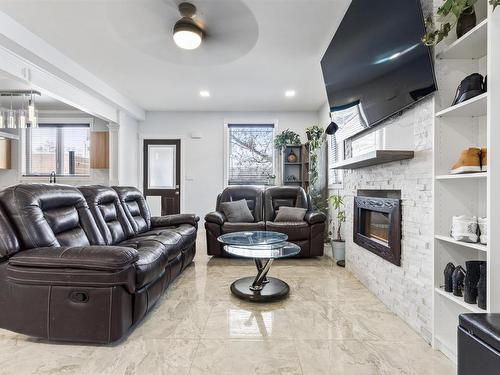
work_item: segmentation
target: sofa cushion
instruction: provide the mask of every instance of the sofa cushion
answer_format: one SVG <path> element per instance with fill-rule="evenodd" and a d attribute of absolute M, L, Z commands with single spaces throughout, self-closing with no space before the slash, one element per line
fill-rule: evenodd
<path fill-rule="evenodd" d="M 86 247 L 49 247 L 39 248 L 23 251 L 10 258 L 9 264 L 15 266 L 50 268 L 68 268 L 98 270 L 120 270 L 128 267 L 140 258 L 135 250 L 126 247 L 106 246 L 88 246 Z"/>
<path fill-rule="evenodd" d="M 16 234 L 14 229 L 11 224 L 10 220 L 9 220 L 5 211 L 0 207 L 0 261 L 11 256 L 19 251 L 20 249 L 19 241 Z"/>
<path fill-rule="evenodd" d="M 220 204 L 220 208 L 224 214 L 228 222 L 233 223 L 243 223 L 247 222 L 249 223 L 254 222 L 254 218 L 249 208 L 246 199 L 236 201 L 232 202 L 224 202 Z"/>
<path fill-rule="evenodd" d="M 97 185 L 83 186 L 78 188 L 85 198 L 98 227 L 107 245 L 113 245 L 122 241 L 128 238 L 134 234 L 132 226 L 127 218 L 117 193 L 111 187 Z"/>
<path fill-rule="evenodd" d="M 161 235 L 157 234 L 147 235 L 138 236 L 122 242 L 119 246 L 131 247 L 138 250 L 142 247 L 147 247 L 149 243 L 154 242 L 158 243 L 162 245 L 168 261 L 172 260 L 174 258 L 180 254 L 182 248 L 181 244 L 182 244 L 183 237 L 177 233 L 173 232 L 165 232 Z"/>
<path fill-rule="evenodd" d="M 290 207 L 309 208 L 309 200 L 307 195 L 302 187 L 288 186 L 282 186 L 278 187 L 271 187 L 265 190 L 264 197 L 264 205 L 265 221 L 274 221 L 279 208 L 285 206 Z"/>
<path fill-rule="evenodd" d="M 2 190 L 0 194 L 1 203 L 13 225 L 16 229 L 23 249 L 27 249 L 43 247 L 59 247 L 64 246 L 69 247 L 95 245 L 104 245 L 104 240 L 89 209 L 84 197 L 77 188 L 65 185 L 45 184 L 20 184 Z"/>
<path fill-rule="evenodd" d="M 263 221 L 263 188 L 259 186 L 249 185 L 233 185 L 225 188 L 221 194 L 217 198 L 216 211 L 222 211 L 219 204 L 226 202 L 232 202 L 244 199 L 247 203 L 248 207 L 251 212 L 255 222 Z"/>
<path fill-rule="evenodd" d="M 234 223 L 226 222 L 222 227 L 222 232 L 225 233 L 229 233 L 243 231 L 261 231 L 265 230 L 265 223 L 261 221 L 262 222 L 244 223 Z"/>
<path fill-rule="evenodd" d="M 136 235 L 147 231 L 151 228 L 151 217 L 149 208 L 143 195 L 137 188 L 131 187 L 113 186 L 113 189 L 117 192 L 127 217 Z"/>
<path fill-rule="evenodd" d="M 135 262 L 136 274 L 137 288 L 140 288 L 148 284 L 158 278 L 163 273 L 168 262 L 167 252 L 164 245 L 155 241 L 145 241 L 140 243 L 137 249 L 139 259 Z"/>
<path fill-rule="evenodd" d="M 274 221 L 277 222 L 300 222 L 304 221 L 304 217 L 307 211 L 308 210 L 304 208 L 290 207 L 282 206 L 278 211 L 278 212 Z"/>
<path fill-rule="evenodd" d="M 288 241 L 297 241 L 309 239 L 310 233 L 310 228 L 307 222 L 271 222 L 269 221 L 265 223 L 267 231 L 273 231 L 283 233 L 288 235 Z"/>

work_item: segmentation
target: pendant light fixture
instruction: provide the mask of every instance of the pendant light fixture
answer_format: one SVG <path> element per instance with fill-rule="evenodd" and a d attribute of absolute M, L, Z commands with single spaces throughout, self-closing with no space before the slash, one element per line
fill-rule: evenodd
<path fill-rule="evenodd" d="M 28 104 L 28 121 L 32 122 L 35 117 L 35 105 L 33 92 L 31 92 L 30 98 Z"/>
<path fill-rule="evenodd" d="M 38 127 L 38 112 L 35 106 L 35 97 L 41 95 L 40 92 L 31 90 L 13 90 L 11 91 L 0 91 L 0 97 L 10 97 L 10 109 L 6 111 L 0 110 L 0 129 L 8 129 L 25 128 L 29 125 L 33 128 Z M 19 109 L 14 109 L 14 105 L 13 101 L 14 97 L 21 97 L 21 103 Z"/>
<path fill-rule="evenodd" d="M 202 29 L 193 19 L 196 15 L 196 7 L 190 3 L 184 2 L 179 5 L 179 11 L 182 17 L 174 26 L 173 31 L 173 39 L 177 46 L 183 49 L 189 50 L 193 50 L 199 47 L 201 44 L 204 34 Z"/>
<path fill-rule="evenodd" d="M 11 93 L 10 100 L 10 109 L 8 113 L 7 120 L 7 128 L 10 129 L 15 129 L 16 127 L 16 114 L 14 110 L 13 109 L 13 97 Z"/>
<path fill-rule="evenodd" d="M 0 109 L 0 129 L 4 129 L 5 127 L 4 111 L 1 107 Z"/>

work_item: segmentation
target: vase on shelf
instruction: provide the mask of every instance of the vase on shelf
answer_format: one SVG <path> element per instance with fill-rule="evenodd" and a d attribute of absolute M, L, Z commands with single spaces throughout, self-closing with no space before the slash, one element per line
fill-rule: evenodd
<path fill-rule="evenodd" d="M 290 152 L 287 157 L 287 161 L 291 163 L 293 163 L 297 162 L 298 159 L 296 155 L 293 150 L 292 148 L 290 151 Z"/>
<path fill-rule="evenodd" d="M 477 20 L 475 10 L 473 5 L 464 10 L 458 19 L 456 29 L 457 38 L 460 38 L 475 27 L 477 23 Z"/>
<path fill-rule="evenodd" d="M 447 292 L 452 292 L 453 290 L 453 285 L 452 276 L 455 269 L 455 266 L 451 262 L 446 265 L 446 266 L 444 270 L 444 290 Z"/>

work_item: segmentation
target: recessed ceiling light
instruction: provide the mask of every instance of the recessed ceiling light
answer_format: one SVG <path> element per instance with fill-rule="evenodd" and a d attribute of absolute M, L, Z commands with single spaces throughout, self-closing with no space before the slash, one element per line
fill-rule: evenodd
<path fill-rule="evenodd" d="M 183 49 L 190 50 L 196 49 L 200 46 L 203 36 L 203 31 L 193 20 L 196 14 L 196 7 L 189 3 L 181 3 L 179 6 L 179 11 L 182 17 L 174 26 L 173 33 L 173 39 L 177 46 Z"/>
<path fill-rule="evenodd" d="M 206 98 L 210 97 L 210 92 L 207 90 L 201 90 L 199 93 L 200 96 Z"/>
<path fill-rule="evenodd" d="M 285 92 L 285 96 L 290 98 L 295 96 L 296 94 L 295 90 L 288 90 L 286 91 Z"/>

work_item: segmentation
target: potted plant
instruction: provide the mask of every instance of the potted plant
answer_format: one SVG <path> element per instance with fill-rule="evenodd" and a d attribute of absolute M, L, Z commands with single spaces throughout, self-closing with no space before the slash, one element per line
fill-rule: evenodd
<path fill-rule="evenodd" d="M 324 129 L 316 125 L 307 128 L 306 132 L 309 148 L 309 188 L 308 192 L 311 197 L 311 202 L 314 209 L 319 210 L 323 212 L 325 209 L 325 198 L 317 185 L 319 177 L 319 152 L 324 140 Z"/>
<path fill-rule="evenodd" d="M 499 7 L 500 3 L 500 0 L 490 0 L 489 3 L 493 6 L 493 10 L 495 10 L 498 5 Z"/>
<path fill-rule="evenodd" d="M 286 129 L 275 137 L 274 145 L 277 150 L 282 151 L 284 150 L 287 145 L 300 145 L 301 143 L 300 135 L 296 133 L 289 129 Z"/>
<path fill-rule="evenodd" d="M 445 0 L 443 4 L 438 9 L 436 15 L 436 20 L 439 25 L 437 25 L 432 15 L 426 18 L 425 22 L 426 28 L 426 34 L 422 37 L 422 41 L 425 45 L 430 46 L 436 45 L 449 35 L 452 28 L 456 25 L 457 38 L 459 38 L 476 26 L 476 16 L 474 6 L 477 0 Z M 494 7 L 500 3 L 500 0 L 490 0 L 490 2 Z"/>
<path fill-rule="evenodd" d="M 344 204 L 342 196 L 338 195 L 331 195 L 329 198 L 329 202 L 333 209 L 330 222 L 331 222 L 331 229 L 329 233 L 331 241 L 333 257 L 337 260 L 337 264 L 340 265 L 345 264 L 345 246 L 345 242 L 342 238 L 342 234 L 341 231 L 342 225 L 346 220 L 346 214 L 343 208 Z"/>

